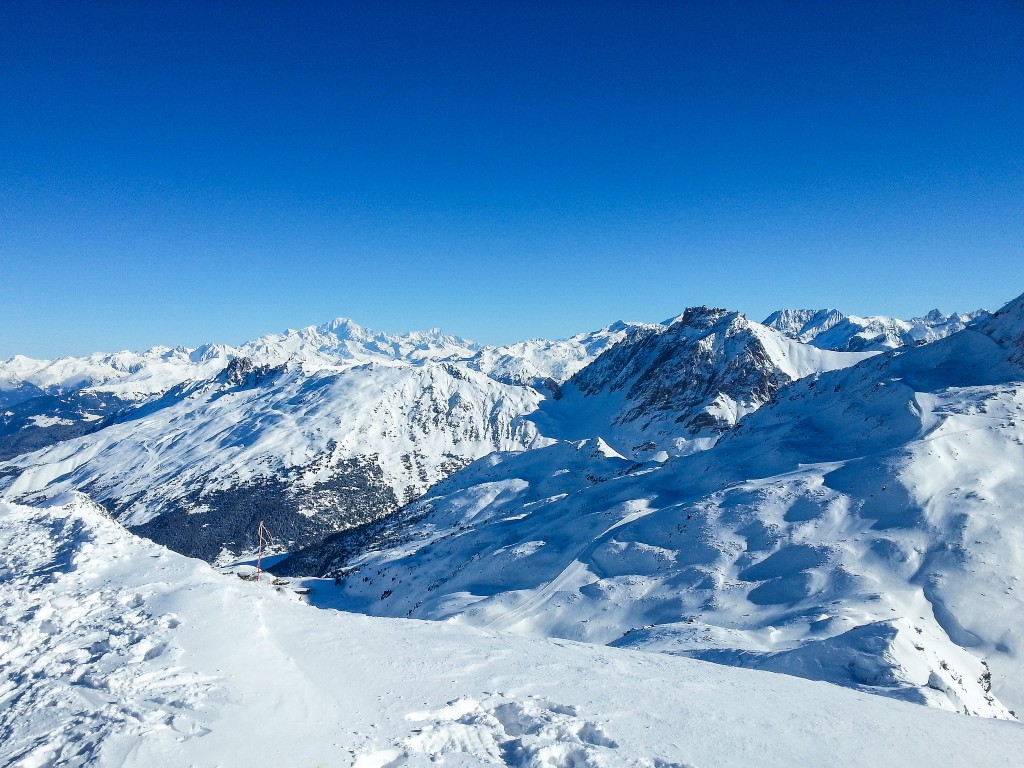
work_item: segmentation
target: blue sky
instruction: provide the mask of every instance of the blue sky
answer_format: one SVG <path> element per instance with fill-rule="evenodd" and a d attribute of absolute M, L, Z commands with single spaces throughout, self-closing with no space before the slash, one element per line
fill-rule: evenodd
<path fill-rule="evenodd" d="M 727 306 L 761 319 L 775 308 L 835 306 L 851 313 L 911 316 L 931 309 L 993 308 L 1024 291 L 1024 6 L 1017 1 L 959 2 L 526 3 L 496 2 L 236 3 L 0 3 L 0 359 L 18 353 L 41 357 L 167 344 L 229 343 L 342 315 L 387 332 L 434 326 L 487 343 L 567 335 L 621 319 L 660 320 L 696 303 Z"/>

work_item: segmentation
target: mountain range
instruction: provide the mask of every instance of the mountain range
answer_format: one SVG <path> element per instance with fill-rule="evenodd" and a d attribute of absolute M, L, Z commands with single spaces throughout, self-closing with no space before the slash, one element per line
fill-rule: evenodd
<path fill-rule="evenodd" d="M 274 532 L 276 551 L 292 553 L 275 572 L 305 578 L 314 604 L 374 615 L 454 621 L 492 630 L 630 648 L 794 675 L 969 714 L 1008 720 L 1024 704 L 1019 585 L 1020 500 L 1024 492 L 1024 296 L 995 313 L 929 314 L 911 321 L 847 316 L 832 310 L 779 310 L 760 324 L 729 310 L 696 306 L 662 323 L 617 323 L 567 339 L 485 347 L 436 330 L 403 335 L 380 334 L 342 319 L 245 343 L 38 361 L 18 356 L 0 365 L 0 493 L 6 501 L 43 506 L 72 492 L 85 493 L 128 529 L 191 556 L 223 565 L 253 553 L 260 520 Z"/>
<path fill-rule="evenodd" d="M 515 453 L 494 453 L 445 481 L 368 536 L 359 531 L 339 535 L 283 563 L 283 572 L 320 571 L 341 576 L 341 588 L 323 594 L 324 605 L 377 615 L 453 620 L 486 628 L 650 650 L 807 677 L 971 714 L 1010 718 L 1010 707 L 1024 706 L 1024 667 L 1018 629 L 1023 619 L 1020 504 L 1024 491 L 1024 306 L 1023 296 L 993 315 L 936 342 L 881 354 L 780 387 L 708 449 L 663 460 L 637 461 L 598 437 Z"/>
<path fill-rule="evenodd" d="M 70 489 L 86 491 L 131 527 L 181 551 L 207 559 L 230 558 L 251 548 L 257 519 L 267 519 L 290 548 L 312 544 L 326 534 L 387 515 L 463 465 L 495 450 L 520 450 L 551 439 L 576 438 L 613 429 L 619 449 L 636 456 L 674 455 L 708 447 L 741 416 L 765 402 L 781 385 L 811 373 L 849 364 L 859 358 L 824 350 L 730 312 L 698 308 L 659 324 L 619 323 L 559 341 L 536 340 L 500 347 L 484 347 L 437 330 L 398 335 L 374 332 L 346 319 L 259 338 L 236 347 L 220 344 L 41 361 L 18 356 L 0 365 L 0 489 L 10 498 L 38 501 Z M 966 315 L 934 316 L 932 325 L 940 335 Z"/>

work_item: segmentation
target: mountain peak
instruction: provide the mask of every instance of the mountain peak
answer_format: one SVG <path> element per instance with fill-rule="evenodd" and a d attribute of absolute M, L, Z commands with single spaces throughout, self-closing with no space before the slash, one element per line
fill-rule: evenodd
<path fill-rule="evenodd" d="M 322 331 L 333 333 L 340 336 L 343 334 L 348 335 L 354 331 L 364 333 L 368 330 L 351 319 L 346 317 L 338 317 L 320 326 L 310 326 Z"/>
<path fill-rule="evenodd" d="M 726 318 L 735 318 L 739 317 L 746 318 L 741 313 L 723 308 L 700 305 L 686 308 L 681 314 L 663 321 L 661 325 L 669 327 L 680 325 L 703 328 L 709 328 Z"/>

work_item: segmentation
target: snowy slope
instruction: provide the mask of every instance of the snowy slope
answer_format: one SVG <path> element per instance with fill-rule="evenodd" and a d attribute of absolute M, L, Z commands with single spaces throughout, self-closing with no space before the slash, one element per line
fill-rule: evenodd
<path fill-rule="evenodd" d="M 744 420 L 711 450 L 662 463 L 634 464 L 597 440 L 558 444 L 521 454 L 491 455 L 449 479 L 404 511 L 405 528 L 396 523 L 370 552 L 313 558 L 325 571 L 344 575 L 344 586 L 320 598 L 327 604 L 382 615 L 462 620 L 483 627 L 664 651 L 826 680 L 920 703 L 997 718 L 1024 706 L 1024 651 L 1018 629 L 1024 624 L 1024 517 L 1024 296 L 988 320 L 932 344 L 865 360 L 854 367 L 800 380 Z"/>
<path fill-rule="evenodd" d="M 0 505 L 0 763 L 23 768 L 49 766 L 308 766 L 542 766 L 558 768 L 784 766 L 1013 766 L 1024 748 L 1024 727 L 1014 723 L 960 717 L 816 683 L 667 656 L 501 635 L 451 625 L 375 619 L 314 609 L 299 602 L 288 586 L 246 582 L 132 536 L 81 500 L 68 508 L 37 509 Z"/>
<path fill-rule="evenodd" d="M 817 347 L 839 351 L 883 351 L 935 341 L 941 339 L 989 316 L 988 311 L 980 310 L 969 313 L 944 314 L 935 308 L 924 316 L 907 321 L 883 316 L 860 317 L 844 314 L 834 309 L 808 310 L 783 309 L 775 312 L 765 320 L 764 324 L 794 339 Z"/>
<path fill-rule="evenodd" d="M 392 361 L 340 365 L 310 373 L 296 363 L 278 368 L 259 367 L 246 358 L 235 358 L 216 379 L 175 388 L 99 431 L 21 456 L 0 466 L 0 487 L 6 497 L 38 501 L 69 490 L 85 490 L 133 528 L 189 554 L 211 559 L 251 549 L 256 522 L 263 518 L 285 546 L 303 546 L 331 531 L 388 514 L 464 464 L 495 450 L 522 450 L 538 439 L 535 429 L 519 417 L 535 408 L 541 397 L 531 389 L 503 385 L 483 375 L 447 363 Z"/>
<path fill-rule="evenodd" d="M 770 400 L 783 385 L 813 373 L 852 365 L 870 354 L 837 353 L 796 342 L 778 332 L 748 320 L 740 313 L 698 306 L 661 325 L 638 329 L 567 381 L 555 398 L 545 403 L 533 418 L 543 434 L 556 438 L 576 440 L 599 434 L 623 455 L 644 459 L 657 455 L 680 455 L 710 447 L 723 432 L 733 427 L 738 420 Z"/>

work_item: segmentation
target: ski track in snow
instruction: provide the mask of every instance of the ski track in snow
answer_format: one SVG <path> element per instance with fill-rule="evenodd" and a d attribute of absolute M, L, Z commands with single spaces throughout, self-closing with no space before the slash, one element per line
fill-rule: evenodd
<path fill-rule="evenodd" d="M 544 585 L 531 593 L 524 602 L 505 613 L 485 622 L 482 626 L 486 629 L 510 629 L 517 623 L 543 607 L 559 592 L 569 585 L 577 586 L 580 575 L 589 572 L 584 561 L 596 551 L 616 531 L 656 511 L 645 506 L 629 513 L 609 527 L 594 540 L 585 544 L 561 573 Z"/>

